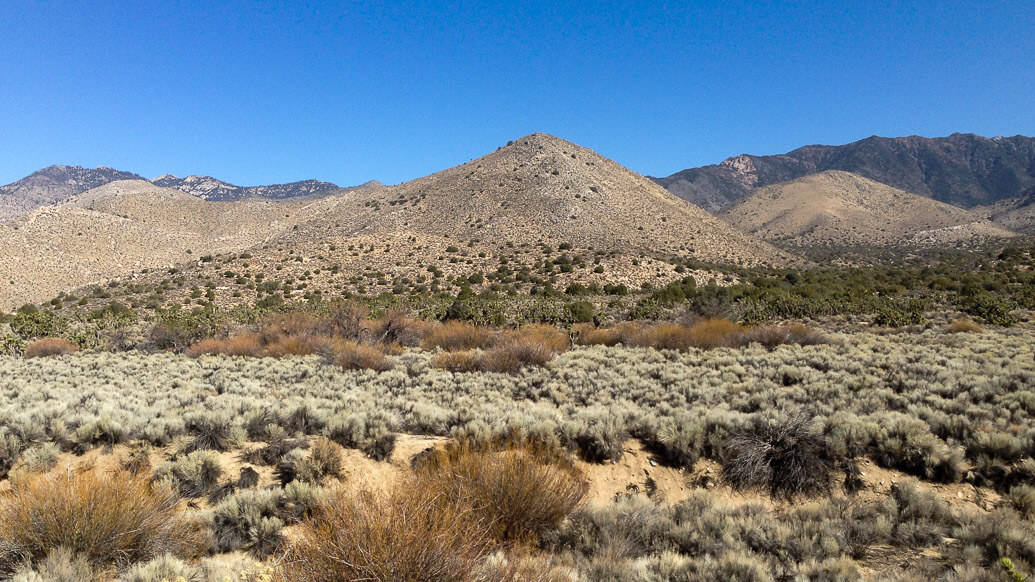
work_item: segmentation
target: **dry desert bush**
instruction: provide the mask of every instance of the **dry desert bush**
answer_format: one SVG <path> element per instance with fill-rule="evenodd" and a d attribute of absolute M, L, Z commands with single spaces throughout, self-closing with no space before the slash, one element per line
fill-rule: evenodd
<path fill-rule="evenodd" d="M 685 351 L 692 348 L 711 349 L 722 347 L 742 347 L 755 343 L 771 348 L 784 344 L 811 345 L 829 342 L 822 334 L 797 323 L 783 325 L 741 326 L 725 318 L 700 319 L 688 324 L 672 323 L 662 323 L 650 325 L 644 323 L 624 322 L 612 327 L 598 328 L 584 326 L 576 328 L 576 342 L 582 345 L 603 345 L 608 346 L 621 345 Z"/>
<path fill-rule="evenodd" d="M 479 326 L 459 321 L 448 321 L 433 327 L 425 337 L 422 345 L 423 349 L 431 350 L 439 348 L 450 352 L 480 348 L 485 349 L 495 344 L 497 338 L 494 330 L 483 326 Z"/>
<path fill-rule="evenodd" d="M 9 571 L 17 565 L 9 559 L 37 561 L 58 548 L 65 548 L 97 565 L 111 564 L 124 565 L 147 560 L 166 553 L 190 558 L 208 550 L 208 540 L 204 531 L 183 513 L 179 499 L 172 489 L 154 485 L 147 476 L 89 469 L 80 471 L 60 471 L 25 476 L 12 482 L 11 489 L 0 501 L 0 542 L 7 550 L 0 567 Z"/>
<path fill-rule="evenodd" d="M 75 353 L 79 349 L 77 345 L 63 338 L 51 337 L 36 340 L 28 344 L 25 349 L 25 358 L 34 358 Z"/>
<path fill-rule="evenodd" d="M 954 320 L 950 323 L 946 329 L 947 333 L 980 333 L 984 331 L 981 325 L 969 318 L 965 317 Z"/>

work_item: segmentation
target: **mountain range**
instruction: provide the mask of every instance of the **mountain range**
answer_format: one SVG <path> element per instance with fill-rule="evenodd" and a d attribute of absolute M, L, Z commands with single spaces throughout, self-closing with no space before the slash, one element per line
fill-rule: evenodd
<path fill-rule="evenodd" d="M 674 194 L 711 212 L 718 212 L 747 197 L 754 189 L 830 170 L 848 171 L 901 190 L 964 208 L 972 208 L 1022 196 L 1035 186 L 1035 138 L 1020 136 L 987 138 L 970 134 L 957 133 L 943 138 L 906 137 L 888 138 L 874 136 L 841 146 L 816 145 L 801 147 L 785 154 L 761 156 L 744 154 L 729 158 L 719 164 L 687 169 L 665 177 L 653 179 Z"/>
<path fill-rule="evenodd" d="M 137 174 L 101 166 L 93 169 L 78 166 L 52 165 L 13 183 L 0 187 L 0 221 L 4 221 L 29 212 L 37 208 L 63 202 L 76 195 L 109 183 L 122 180 L 146 180 Z M 307 180 L 283 184 L 244 187 L 231 184 L 208 176 L 191 176 L 180 178 L 167 174 L 151 180 L 154 185 L 176 189 L 201 199 L 213 201 L 232 201 L 250 199 L 280 199 L 324 196 L 343 191 L 373 186 L 377 182 L 369 182 L 360 186 L 343 188 L 332 183 L 315 180 Z"/>

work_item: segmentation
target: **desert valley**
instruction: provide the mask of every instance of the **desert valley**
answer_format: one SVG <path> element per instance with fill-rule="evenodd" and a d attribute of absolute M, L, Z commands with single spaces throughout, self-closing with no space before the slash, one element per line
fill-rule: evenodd
<path fill-rule="evenodd" d="M 535 132 L 474 160 L 396 186 L 372 182 L 347 188 L 316 180 L 245 188 L 203 176 L 146 178 L 121 170 L 54 165 L 0 189 L 0 578 L 22 581 L 323 581 L 1002 580 L 1035 568 L 1035 138 L 870 138 L 843 146 L 808 146 L 780 156 L 740 156 L 663 178 L 647 178 L 583 146 Z"/>

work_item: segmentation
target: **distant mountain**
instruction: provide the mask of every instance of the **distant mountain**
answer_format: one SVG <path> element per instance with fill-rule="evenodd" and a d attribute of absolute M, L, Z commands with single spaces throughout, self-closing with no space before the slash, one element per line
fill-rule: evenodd
<path fill-rule="evenodd" d="M 314 180 L 307 180 L 283 184 L 244 187 L 230 184 L 209 176 L 189 176 L 182 178 L 166 174 L 150 181 L 158 186 L 176 189 L 208 201 L 229 201 L 256 198 L 277 200 L 281 199 L 324 196 L 341 191 L 340 187 L 332 183 Z"/>
<path fill-rule="evenodd" d="M 988 138 L 958 133 L 944 138 L 903 137 L 897 138 L 871 137 L 842 146 L 806 146 L 781 155 L 764 156 L 740 155 L 728 159 L 719 164 L 685 170 L 664 178 L 652 178 L 658 183 L 678 196 L 713 212 L 727 208 L 747 196 L 753 189 L 829 170 L 844 170 L 916 194 L 965 208 L 991 204 L 1018 196 L 1035 185 L 1035 138 L 1021 136 Z"/>
<path fill-rule="evenodd" d="M 52 165 L 13 183 L 0 187 L 0 221 L 4 221 L 40 207 L 54 204 L 91 189 L 118 180 L 138 180 L 142 179 L 139 175 L 102 166 L 94 169 L 85 168 L 80 166 Z"/>
<path fill-rule="evenodd" d="M 796 249 L 809 248 L 880 247 L 884 246 L 911 247 L 938 246 L 1014 236 L 1011 232 L 970 211 L 897 189 L 852 173 L 837 171 L 828 171 L 756 189 L 746 198 L 719 215 L 740 229 L 774 243 L 787 245 Z"/>
<path fill-rule="evenodd" d="M 44 206 L 48 206 L 62 202 L 74 196 L 100 186 L 122 180 L 145 180 L 139 175 L 102 166 L 94 169 L 72 166 L 54 165 L 36 172 L 14 183 L 0 187 L 0 222 L 6 221 Z M 151 180 L 154 185 L 178 190 L 202 199 L 212 201 L 230 201 L 250 199 L 279 200 L 297 198 L 314 198 L 359 189 L 381 186 L 380 182 L 372 181 L 358 186 L 343 188 L 332 183 L 314 180 L 307 180 L 283 184 L 241 187 L 207 176 L 191 176 L 180 178 L 167 174 Z"/>

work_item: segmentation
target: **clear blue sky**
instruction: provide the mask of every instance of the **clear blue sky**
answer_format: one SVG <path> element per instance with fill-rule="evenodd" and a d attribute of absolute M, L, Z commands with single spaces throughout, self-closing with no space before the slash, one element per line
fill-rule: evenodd
<path fill-rule="evenodd" d="M 77 2 L 5 0 L 0 6 L 0 183 L 7 183 L 52 163 L 111 166 L 153 177 L 161 173 L 208 174 L 245 186 L 315 177 L 346 185 L 374 179 L 393 184 L 467 161 L 529 132 L 545 131 L 590 147 L 643 174 L 664 175 L 740 153 L 773 154 L 811 143 L 845 143 L 874 134 L 942 136 L 957 131 L 993 135 L 1035 134 L 1035 4 L 1031 0 L 1003 2 L 714 2 L 518 3 L 390 2 L 386 3 L 110 1 Z"/>

